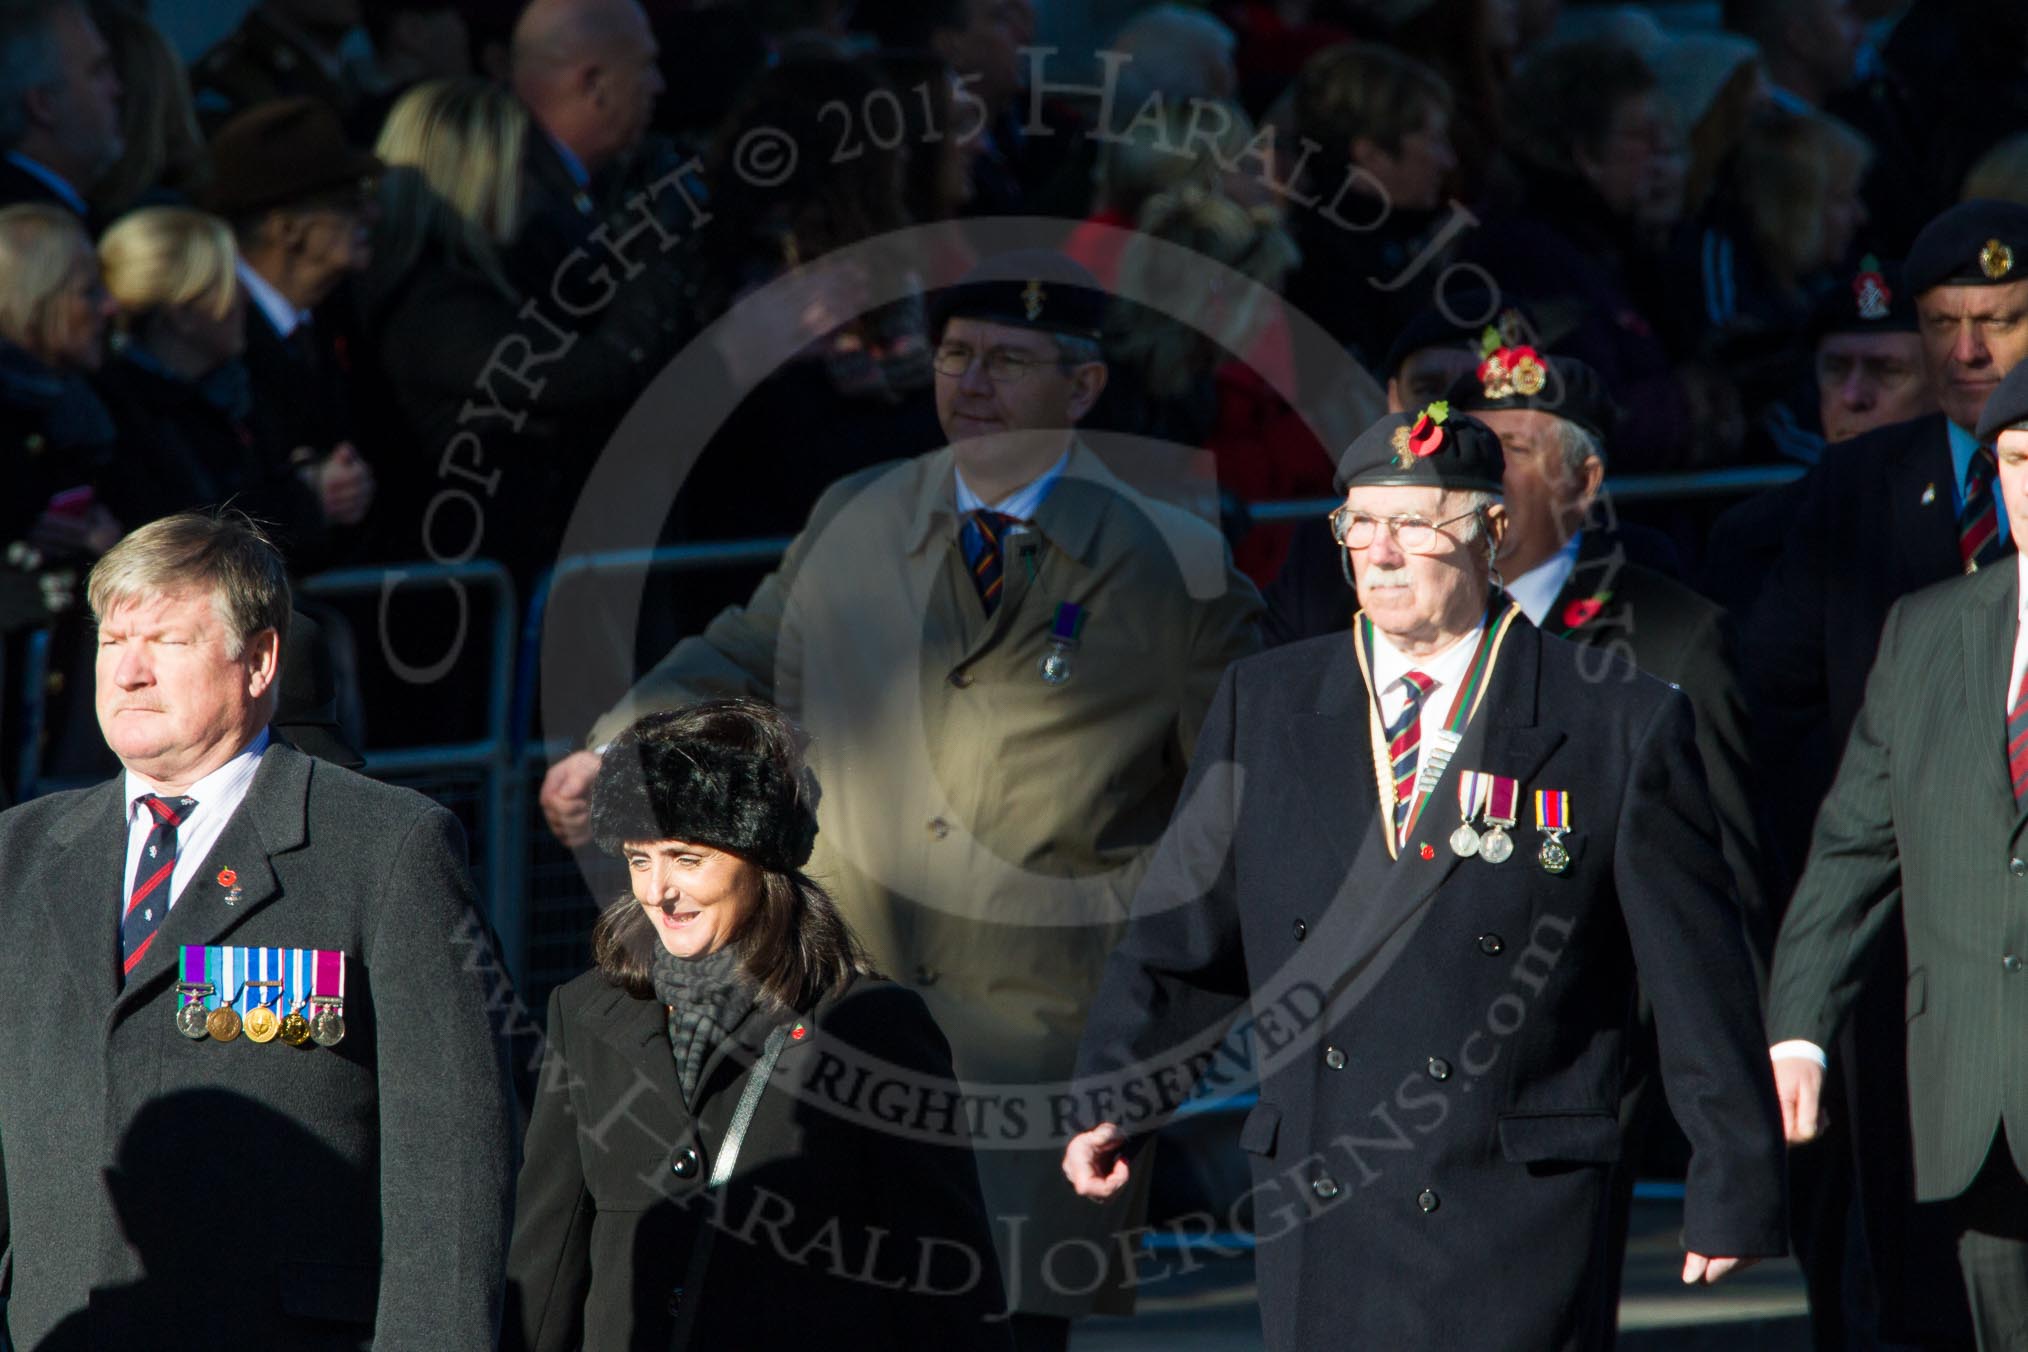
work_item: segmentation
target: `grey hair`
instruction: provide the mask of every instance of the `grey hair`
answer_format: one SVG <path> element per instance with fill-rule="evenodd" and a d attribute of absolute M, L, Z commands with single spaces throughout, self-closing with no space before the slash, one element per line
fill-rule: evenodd
<path fill-rule="evenodd" d="M 1458 511 L 1449 515 L 1459 515 L 1466 512 L 1472 513 L 1467 521 L 1459 523 L 1457 537 L 1461 543 L 1470 543 L 1480 538 L 1484 528 L 1484 513 L 1487 508 L 1502 501 L 1501 495 L 1485 490 L 1459 492 Z"/>
<path fill-rule="evenodd" d="M 29 131 L 25 97 L 30 92 L 57 84 L 64 78 L 53 19 L 58 11 L 76 0 L 8 0 L 0 5 L 0 152 L 17 148 Z"/>
<path fill-rule="evenodd" d="M 1603 465 L 1605 458 L 1604 450 L 1598 438 L 1585 428 L 1565 418 L 1558 417 L 1557 424 L 1559 429 L 1563 471 L 1573 483 L 1581 476 L 1586 459 L 1597 458 Z"/>
<path fill-rule="evenodd" d="M 1106 359 L 1102 343 L 1097 339 L 1076 335 L 1059 334 L 1052 335 L 1057 348 L 1058 364 L 1066 375 L 1079 366 L 1094 363 L 1104 364 Z"/>
<path fill-rule="evenodd" d="M 102 620 L 112 607 L 152 595 L 193 588 L 208 590 L 215 613 L 228 631 L 228 657 L 239 658 L 249 640 L 269 628 L 285 641 L 291 612 L 290 586 L 281 555 L 267 535 L 245 513 L 228 509 L 215 513 L 185 512 L 158 519 L 127 534 L 93 566 L 87 582 L 87 597 L 95 620 Z"/>

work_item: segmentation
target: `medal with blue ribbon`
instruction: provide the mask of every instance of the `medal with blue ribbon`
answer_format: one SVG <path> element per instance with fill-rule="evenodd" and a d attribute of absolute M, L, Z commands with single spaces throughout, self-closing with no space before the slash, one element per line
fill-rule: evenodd
<path fill-rule="evenodd" d="M 1052 686 L 1064 684 L 1072 676 L 1070 654 L 1078 645 L 1088 613 L 1080 604 L 1066 602 L 1059 604 L 1049 638 L 1051 650 L 1041 661 L 1040 672 L 1043 680 Z"/>

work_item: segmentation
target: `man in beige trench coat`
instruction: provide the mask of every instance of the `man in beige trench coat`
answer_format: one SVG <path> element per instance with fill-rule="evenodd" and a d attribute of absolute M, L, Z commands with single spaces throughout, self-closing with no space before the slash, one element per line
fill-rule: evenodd
<path fill-rule="evenodd" d="M 1137 1222 L 1144 1196 L 1097 1209 L 1070 1193 L 1058 1166 L 1071 1115 L 1068 1084 L 1088 1004 L 1150 854 L 1172 811 L 1207 704 L 1229 662 L 1256 650 L 1259 600 L 1210 524 L 1138 493 L 1114 477 L 1074 432 L 1107 380 L 1096 335 L 1104 301 L 1093 278 L 1059 255 L 1033 252 L 989 260 L 943 298 L 934 320 L 937 410 L 950 447 L 851 476 L 828 489 L 781 563 L 750 598 L 675 647 L 591 732 L 596 749 L 644 712 L 737 692 L 776 701 L 805 727 L 822 796 L 813 876 L 830 888 L 884 972 L 919 989 L 951 1042 L 966 1095 L 958 1111 L 921 1107 L 896 1127 L 921 1129 L 952 1117 L 973 1137 L 1019 1348 L 1062 1348 L 1074 1316 L 1131 1309 L 1119 1232 Z M 543 787 L 544 813 L 566 844 L 582 839 L 595 749 L 558 762 Z M 872 1099 L 858 1107 L 903 1116 Z"/>

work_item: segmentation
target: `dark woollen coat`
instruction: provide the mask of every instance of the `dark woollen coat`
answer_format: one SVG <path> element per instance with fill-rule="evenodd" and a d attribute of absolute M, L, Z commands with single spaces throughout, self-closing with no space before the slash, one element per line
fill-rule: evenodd
<path fill-rule="evenodd" d="M 1135 1066 L 1160 1089 L 1176 1049 L 1251 1003 L 1261 1052 L 1261 1096 L 1239 1137 L 1253 1157 L 1260 1301 L 1268 1348 L 1542 1349 L 1610 1346 L 1621 1245 L 1612 1238 L 1612 1170 L 1623 1149 L 1618 1109 L 1636 1023 L 1635 976 L 1653 1004 L 1665 1092 L 1692 1146 L 1683 1238 L 1707 1256 L 1785 1253 L 1783 1149 L 1752 971 L 1696 754 L 1689 701 L 1654 679 L 1588 680 L 1580 650 L 1516 618 L 1475 716 L 1398 861 L 1389 857 L 1371 752 L 1371 702 L 1351 634 L 1298 643 L 1232 665 L 1213 703 L 1173 825 L 1135 901 L 1128 936 L 1113 955 L 1084 1036 L 1079 1076 Z M 1524 794 L 1510 860 L 1459 859 L 1447 846 L 1464 768 L 1516 778 Z M 1527 793 L 1541 787 L 1570 793 L 1569 871 L 1546 871 Z"/>
<path fill-rule="evenodd" d="M 773 1024 L 757 1010 L 707 1059 L 694 1112 L 681 1095 L 662 1003 L 630 995 L 593 970 L 552 992 L 548 1016 L 548 1052 L 526 1145 L 508 1273 L 510 1288 L 503 1346 L 510 1352 L 612 1352 L 670 1348 L 676 1287 L 699 1302 L 689 1347 L 806 1351 L 814 1340 L 867 1348 L 1008 1349 L 1001 1288 L 963 1111 L 944 1115 L 956 1088 L 947 1044 L 918 995 L 884 981 L 858 979 L 802 1016 L 808 1036 L 788 1043 L 716 1207 L 704 1190 L 752 1065 Z M 689 1281 L 689 1257 L 707 1207 L 723 1220 L 700 1280 Z M 943 1146 L 888 1123 L 904 1112 L 931 1132 L 956 1131 Z"/>

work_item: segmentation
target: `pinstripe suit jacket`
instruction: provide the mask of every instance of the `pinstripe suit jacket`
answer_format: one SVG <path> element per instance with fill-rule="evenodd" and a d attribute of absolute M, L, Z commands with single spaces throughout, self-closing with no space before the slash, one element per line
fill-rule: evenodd
<path fill-rule="evenodd" d="M 2028 1026 L 2028 815 L 2014 801 L 2006 758 L 2005 705 L 2018 617 L 2019 570 L 2006 565 L 1940 584 L 1903 599 L 1891 610 L 1861 709 L 1830 795 L 1819 814 L 1808 863 L 1778 938 L 1769 1009 L 1770 1040 L 1807 1039 L 1828 1047 L 1859 992 L 1874 945 L 1898 913 L 1908 939 L 1907 1049 L 1917 1197 L 1930 1201 L 1955 1196 L 1973 1182 L 1999 1125 L 2006 1123 L 2016 1166 L 2028 1173 L 2028 1070 L 2020 1054 Z"/>

